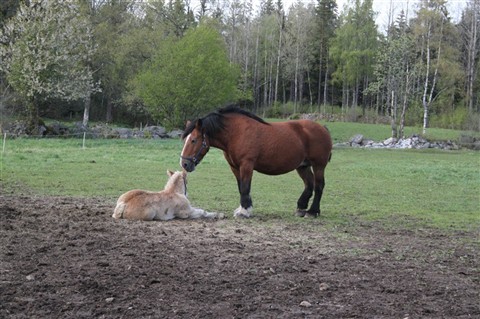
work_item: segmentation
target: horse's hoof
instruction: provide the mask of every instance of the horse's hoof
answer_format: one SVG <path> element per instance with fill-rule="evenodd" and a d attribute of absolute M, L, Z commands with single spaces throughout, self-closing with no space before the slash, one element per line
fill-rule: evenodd
<path fill-rule="evenodd" d="M 319 215 L 319 213 L 307 212 L 309 211 L 307 211 L 304 216 L 304 218 L 317 218 Z"/>
<path fill-rule="evenodd" d="M 234 217 L 237 218 L 249 218 L 251 217 L 251 213 L 253 209 L 254 208 L 250 207 L 246 209 L 241 206 L 234 211 Z"/>
<path fill-rule="evenodd" d="M 295 213 L 295 216 L 302 217 L 304 217 L 305 216 L 307 212 L 306 210 L 298 209 L 297 210 Z"/>

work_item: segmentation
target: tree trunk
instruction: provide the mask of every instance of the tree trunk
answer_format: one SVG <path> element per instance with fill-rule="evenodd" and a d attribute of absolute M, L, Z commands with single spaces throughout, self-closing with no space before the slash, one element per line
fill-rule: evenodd
<path fill-rule="evenodd" d="M 405 137 L 404 136 L 404 132 L 405 122 L 406 110 L 408 106 L 408 97 L 410 93 L 410 79 L 409 68 L 407 64 L 406 76 L 405 83 L 405 88 L 404 92 L 402 110 L 400 122 L 400 128 L 398 136 L 401 138 Z"/>
<path fill-rule="evenodd" d="M 391 122 L 392 136 L 393 138 L 397 138 L 398 137 L 397 124 L 397 112 L 395 100 L 395 93 L 392 89 L 391 94 L 391 105 L 390 110 Z"/>
<path fill-rule="evenodd" d="M 257 30 L 257 35 L 255 47 L 255 52 L 254 71 L 253 78 L 254 84 L 253 82 L 254 90 L 254 109 L 256 110 L 258 109 L 259 99 L 259 93 L 258 72 L 258 65 L 259 35 L 259 30 Z"/>
<path fill-rule="evenodd" d="M 441 40 L 443 36 L 443 20 L 442 22 L 440 32 L 440 39 L 437 50 L 436 63 L 430 91 L 428 95 L 428 100 L 426 96 L 428 87 L 428 72 L 430 65 L 430 34 L 431 26 L 428 31 L 427 48 L 427 73 L 425 81 L 424 95 L 422 100 L 424 109 L 423 130 L 423 134 L 426 134 L 426 130 L 428 126 L 429 108 L 433 100 L 433 95 L 435 88 L 438 75 L 438 71 L 441 53 L 442 42 Z"/>
<path fill-rule="evenodd" d="M 113 104 L 110 97 L 108 97 L 107 100 L 106 121 L 107 123 L 111 123 L 113 119 Z"/>
<path fill-rule="evenodd" d="M 30 135 L 38 135 L 39 133 L 39 118 L 37 101 L 35 97 L 31 97 L 28 102 L 27 105 L 27 121 L 26 133 Z"/>
<path fill-rule="evenodd" d="M 473 112 L 474 88 L 476 76 L 476 68 L 475 63 L 479 48 L 477 43 L 478 33 L 478 7 L 478 0 L 472 0 L 472 13 L 470 29 L 466 31 L 468 36 L 467 41 L 467 88 L 466 97 L 467 107 L 470 114 L 474 113 Z"/>
<path fill-rule="evenodd" d="M 428 112 L 429 104 L 427 100 L 428 85 L 430 68 L 430 40 L 431 28 L 429 24 L 428 29 L 427 35 L 426 52 L 426 60 L 427 58 L 426 65 L 424 88 L 422 98 L 422 104 L 424 112 L 423 115 L 423 134 L 426 134 L 426 130 L 428 126 Z"/>
<path fill-rule="evenodd" d="M 323 44 L 320 48 L 319 66 L 318 81 L 318 97 L 317 99 L 318 109 L 320 112 L 321 98 L 322 96 L 321 92 L 322 84 L 322 79 L 323 55 Z"/>
<path fill-rule="evenodd" d="M 323 99 L 324 111 L 322 112 L 326 113 L 327 98 L 328 84 L 328 75 L 329 63 L 328 54 L 327 54 L 325 70 L 324 84 Z M 333 105 L 333 98 L 332 100 L 332 107 Z M 333 96 L 333 93 L 332 94 Z"/>
<path fill-rule="evenodd" d="M 307 74 L 307 82 L 309 90 L 309 96 L 310 108 L 310 112 L 313 112 L 312 108 L 313 104 L 313 95 L 311 87 L 310 72 L 309 74 L 308 68 L 306 72 Z"/>
<path fill-rule="evenodd" d="M 280 70 L 281 50 L 282 46 L 282 39 L 283 27 L 282 29 L 283 23 L 283 15 L 280 22 L 279 31 L 279 39 L 277 53 L 276 73 L 275 80 L 274 102 L 274 105 L 277 101 L 278 97 L 279 74 Z"/>
<path fill-rule="evenodd" d="M 89 92 L 88 92 L 84 100 L 84 112 L 82 125 L 84 129 L 88 127 L 89 116 L 91 103 L 91 96 Z"/>
<path fill-rule="evenodd" d="M 299 55 L 300 47 L 298 42 L 297 40 L 296 49 L 295 67 L 294 92 L 294 113 L 298 112 L 297 111 L 298 94 L 299 78 Z"/>

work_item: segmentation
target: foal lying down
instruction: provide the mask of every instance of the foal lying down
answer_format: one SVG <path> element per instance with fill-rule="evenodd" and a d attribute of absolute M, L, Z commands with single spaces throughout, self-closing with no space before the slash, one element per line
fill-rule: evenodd
<path fill-rule="evenodd" d="M 153 192 L 141 190 L 132 190 L 125 193 L 118 198 L 117 204 L 112 217 L 118 219 L 132 219 L 149 221 L 154 220 L 170 220 L 176 218 L 186 219 L 205 218 L 216 218 L 220 219 L 225 217 L 222 213 L 207 212 L 201 209 L 192 207 L 186 195 L 187 174 L 185 171 L 181 172 L 173 172 L 168 169 L 167 174 L 169 178 L 164 190 L 159 192 Z"/>

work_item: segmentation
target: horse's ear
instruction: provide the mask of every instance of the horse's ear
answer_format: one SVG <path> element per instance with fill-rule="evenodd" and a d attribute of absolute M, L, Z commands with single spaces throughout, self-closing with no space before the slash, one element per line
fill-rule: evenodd
<path fill-rule="evenodd" d="M 202 119 L 198 119 L 196 122 L 195 127 L 197 130 L 201 130 L 202 128 Z"/>
<path fill-rule="evenodd" d="M 170 177 L 175 173 L 173 171 L 169 170 L 167 170 L 167 174 L 169 178 Z"/>

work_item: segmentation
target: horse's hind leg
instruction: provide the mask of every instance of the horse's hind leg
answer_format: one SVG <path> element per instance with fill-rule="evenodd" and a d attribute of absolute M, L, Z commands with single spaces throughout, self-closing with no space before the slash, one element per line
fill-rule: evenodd
<path fill-rule="evenodd" d="M 304 183 L 304 190 L 301 195 L 297 202 L 297 208 L 296 215 L 302 217 L 306 216 L 309 201 L 313 193 L 314 185 L 314 178 L 313 173 L 310 165 L 304 165 L 296 169 L 299 175 L 302 179 Z"/>
<path fill-rule="evenodd" d="M 314 186 L 314 192 L 315 192 L 312 204 L 310 208 L 305 216 L 308 217 L 316 217 L 320 215 L 320 202 L 322 197 L 323 191 L 325 185 L 324 172 L 325 167 L 313 167 L 314 175 L 315 179 Z"/>

